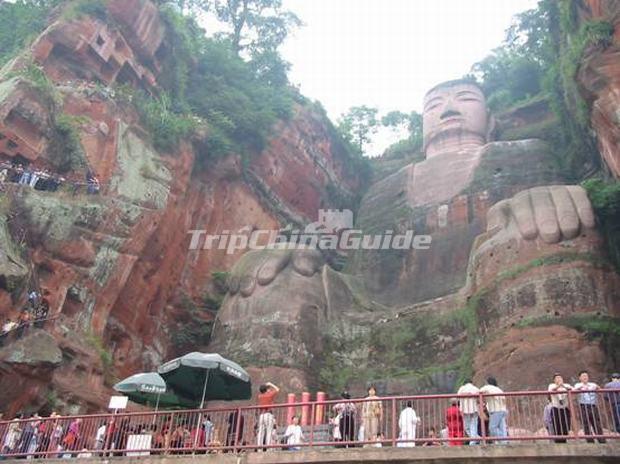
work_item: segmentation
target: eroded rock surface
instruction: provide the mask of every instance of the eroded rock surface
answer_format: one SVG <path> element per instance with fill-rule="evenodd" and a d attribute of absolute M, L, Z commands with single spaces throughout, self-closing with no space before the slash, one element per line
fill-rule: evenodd
<path fill-rule="evenodd" d="M 585 56 L 580 66 L 577 77 L 578 82 L 591 102 L 591 122 L 596 134 L 600 152 L 607 166 L 616 178 L 620 177 L 620 155 L 618 151 L 620 140 L 620 87 L 620 4 L 612 0 L 587 0 L 584 7 L 580 11 L 582 21 L 601 20 L 608 22 L 613 26 L 614 30 L 611 43 L 604 46 L 597 46 L 585 51 Z"/>
<path fill-rule="evenodd" d="M 212 234 L 248 228 L 276 230 L 290 220 L 300 224 L 316 220 L 319 206 L 330 207 L 334 190 L 352 196 L 359 183 L 358 174 L 346 169 L 345 152 L 331 132 L 326 117 L 308 106 L 296 105 L 292 119 L 274 128 L 274 136 L 245 172 L 239 157 L 233 154 L 199 169 L 192 140 L 183 141 L 173 153 L 159 153 L 153 147 L 133 107 L 116 99 L 107 85 L 123 84 L 147 91 L 156 91 L 160 57 L 171 52 L 163 40 L 165 28 L 157 7 L 148 0 L 112 1 L 106 2 L 115 25 L 84 15 L 66 21 L 61 15 L 34 41 L 29 56 L 23 55 L 7 65 L 0 82 L 0 151 L 6 159 L 22 159 L 53 170 L 58 161 L 53 158 L 54 120 L 61 111 L 76 123 L 83 152 L 85 166 L 95 172 L 102 186 L 100 195 L 86 195 L 83 188 L 75 192 L 41 192 L 9 184 L 0 208 L 0 317 L 15 317 L 26 301 L 19 294 L 35 282 L 50 305 L 49 315 L 56 319 L 45 328 L 59 344 L 63 359 L 43 372 L 13 368 L 17 378 L 0 402 L 9 415 L 22 407 L 37 408 L 51 395 L 67 398 L 67 407 L 77 406 L 98 409 L 106 403 L 113 378 L 152 368 L 176 353 L 175 333 L 196 322 L 192 306 L 212 290 L 212 272 L 229 270 L 244 252 L 229 254 L 220 249 L 188 250 L 189 230 L 202 229 Z M 53 85 L 55 96 L 39 91 L 22 77 L 7 78 L 30 65 L 30 60 L 43 69 Z M 78 170 L 67 173 L 68 182 L 84 183 L 84 172 Z M 213 316 L 206 313 L 199 316 L 206 323 Z"/>

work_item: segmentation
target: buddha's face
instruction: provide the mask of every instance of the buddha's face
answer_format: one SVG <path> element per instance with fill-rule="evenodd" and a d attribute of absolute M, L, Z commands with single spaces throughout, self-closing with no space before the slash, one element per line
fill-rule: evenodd
<path fill-rule="evenodd" d="M 444 139 L 448 138 L 461 139 L 464 134 L 468 136 L 476 136 L 485 142 L 487 136 L 489 119 L 484 95 L 476 85 L 465 83 L 459 83 L 442 87 L 438 87 L 427 94 L 424 99 L 423 124 L 424 147 L 426 148 L 439 138 Z"/>

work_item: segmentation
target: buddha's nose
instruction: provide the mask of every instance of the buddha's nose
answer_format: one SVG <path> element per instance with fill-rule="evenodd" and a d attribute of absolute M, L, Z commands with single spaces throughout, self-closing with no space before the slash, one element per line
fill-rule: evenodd
<path fill-rule="evenodd" d="M 454 105 L 454 103 L 453 99 L 448 99 L 445 104 L 442 112 L 440 116 L 441 121 L 442 120 L 451 117 L 455 116 L 459 116 L 462 114 L 456 109 L 456 105 Z"/>

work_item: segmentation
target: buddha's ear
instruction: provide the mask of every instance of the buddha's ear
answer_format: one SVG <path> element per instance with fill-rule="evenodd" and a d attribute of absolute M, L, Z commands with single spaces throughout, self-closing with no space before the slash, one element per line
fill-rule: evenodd
<path fill-rule="evenodd" d="M 486 142 L 488 142 L 492 141 L 495 137 L 495 132 L 497 127 L 496 120 L 492 113 L 491 112 L 487 110 L 487 125 Z"/>

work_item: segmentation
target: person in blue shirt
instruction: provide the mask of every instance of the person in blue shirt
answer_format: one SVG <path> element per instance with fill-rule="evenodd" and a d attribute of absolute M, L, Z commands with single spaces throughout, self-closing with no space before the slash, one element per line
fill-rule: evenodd
<path fill-rule="evenodd" d="M 607 394 L 606 398 L 610 405 L 610 407 L 614 421 L 615 431 L 620 434 L 620 391 L 618 392 L 611 392 Z M 620 390 L 620 373 L 612 373 L 611 376 L 611 381 L 606 384 L 604 389 L 616 389 Z"/>
<path fill-rule="evenodd" d="M 600 388 L 597 384 L 589 381 L 589 376 L 587 371 L 581 371 L 579 374 L 579 382 L 574 385 L 573 390 L 578 393 L 578 400 L 581 418 L 585 435 L 592 435 L 593 430 L 595 435 L 603 435 L 603 430 L 601 424 L 601 419 L 597 404 L 597 392 Z M 605 439 L 599 437 L 598 440 L 601 443 L 605 443 Z M 587 441 L 593 443 L 594 439 L 588 437 Z"/>

